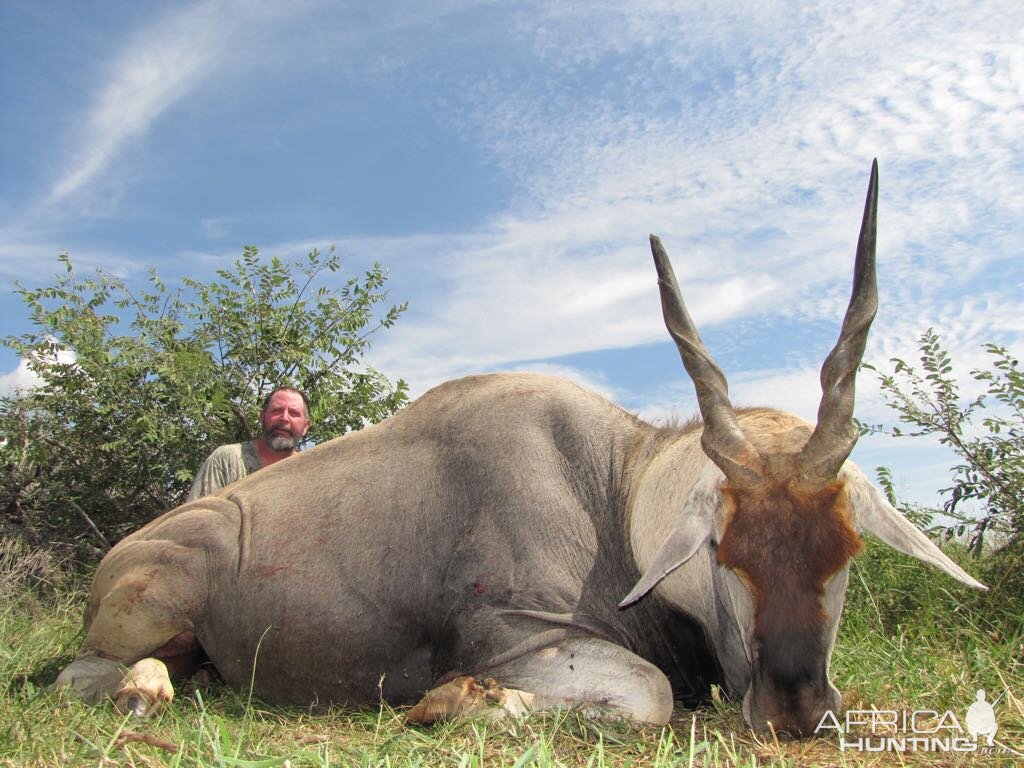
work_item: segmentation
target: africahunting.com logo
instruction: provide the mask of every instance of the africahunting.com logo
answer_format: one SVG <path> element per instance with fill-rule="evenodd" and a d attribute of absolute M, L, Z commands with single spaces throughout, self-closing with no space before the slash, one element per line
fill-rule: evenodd
<path fill-rule="evenodd" d="M 831 711 L 825 711 L 814 733 L 824 737 L 834 732 L 839 741 L 840 749 L 864 752 L 921 752 L 954 753 L 1005 754 L 1024 756 L 1024 752 L 1018 751 L 996 739 L 999 729 L 994 706 L 998 701 L 988 702 L 985 690 L 978 690 L 974 702 L 967 707 L 962 721 L 952 709 L 942 712 L 934 710 L 848 710 L 842 720 Z"/>

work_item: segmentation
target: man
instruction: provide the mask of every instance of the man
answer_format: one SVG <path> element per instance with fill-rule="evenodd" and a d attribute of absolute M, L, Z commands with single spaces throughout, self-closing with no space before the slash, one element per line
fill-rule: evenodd
<path fill-rule="evenodd" d="M 219 446 L 205 461 L 196 474 L 188 495 L 188 501 L 211 494 L 253 472 L 298 453 L 298 446 L 310 426 L 307 396 L 302 391 L 289 387 L 278 387 L 271 392 L 264 401 L 260 417 L 261 434 L 255 441 Z"/>

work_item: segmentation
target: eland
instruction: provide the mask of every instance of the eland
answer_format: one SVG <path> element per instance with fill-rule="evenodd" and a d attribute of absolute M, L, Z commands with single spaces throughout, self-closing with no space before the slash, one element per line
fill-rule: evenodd
<path fill-rule="evenodd" d="M 441 384 L 383 423 L 326 443 L 162 515 L 115 546 L 96 571 L 85 615 L 86 633 L 79 655 L 57 678 L 91 701 L 109 697 L 122 709 L 146 716 L 172 700 L 173 683 L 207 658 L 229 686 L 248 687 L 268 702 L 309 705 L 415 704 L 406 714 L 412 722 L 570 706 L 659 725 L 669 719 L 676 700 L 699 700 L 715 682 L 739 702 L 751 728 L 808 736 L 824 712 L 841 706 L 828 672 L 851 565 L 865 532 L 975 588 L 983 588 L 904 518 L 848 459 L 859 434 L 853 420 L 855 378 L 877 304 L 875 265 L 877 167 L 873 165 L 856 255 L 852 295 L 839 338 L 821 370 L 822 395 L 816 426 L 778 409 L 734 409 L 723 374 L 706 349 L 685 307 L 667 255 L 658 238 L 651 237 L 665 322 L 696 389 L 702 419 L 678 428 L 656 428 L 606 400 L 563 379 L 527 374 L 478 375 Z"/>

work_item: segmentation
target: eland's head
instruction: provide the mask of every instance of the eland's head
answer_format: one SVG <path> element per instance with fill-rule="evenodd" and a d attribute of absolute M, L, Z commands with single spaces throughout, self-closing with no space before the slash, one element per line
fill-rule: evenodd
<path fill-rule="evenodd" d="M 829 680 L 829 661 L 843 604 L 851 558 L 862 548 L 859 531 L 872 532 L 894 547 L 941 568 L 970 586 L 984 588 L 944 555 L 896 511 L 848 459 L 859 434 L 853 419 L 855 377 L 877 307 L 875 260 L 877 208 L 877 163 L 872 168 L 855 262 L 852 294 L 839 338 L 821 369 L 822 395 L 814 427 L 793 415 L 769 409 L 736 410 L 730 401 L 725 377 L 706 349 L 685 306 L 665 249 L 657 237 L 651 236 L 665 322 L 694 384 L 704 425 L 700 444 L 715 468 L 707 467 L 690 498 L 674 529 L 622 606 L 630 605 L 700 551 L 706 552 L 717 611 L 727 618 L 715 625 L 723 636 L 732 631 L 746 659 L 733 663 L 733 693 L 743 695 L 743 716 L 753 728 L 798 737 L 811 735 L 826 710 L 839 710 L 841 696 Z M 668 583 L 664 594 L 672 600 Z"/>

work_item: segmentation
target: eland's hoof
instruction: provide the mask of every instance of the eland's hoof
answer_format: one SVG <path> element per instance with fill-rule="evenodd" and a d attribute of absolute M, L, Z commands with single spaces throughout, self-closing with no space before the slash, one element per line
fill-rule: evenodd
<path fill-rule="evenodd" d="M 166 665 L 158 659 L 146 658 L 133 665 L 121 682 L 120 686 L 113 696 L 116 709 L 122 714 L 129 714 L 141 718 L 147 718 L 156 715 L 173 700 L 173 689 Z"/>
<path fill-rule="evenodd" d="M 406 715 L 407 721 L 428 724 L 441 720 L 449 720 L 459 717 L 485 717 L 491 719 L 500 719 L 507 716 L 520 717 L 532 709 L 534 694 L 502 687 L 491 678 L 482 681 L 470 676 L 460 676 L 427 692 L 421 700 Z"/>
<path fill-rule="evenodd" d="M 126 673 L 123 665 L 116 661 L 94 656 L 83 656 L 76 659 L 63 670 L 52 685 L 51 690 L 66 688 L 70 689 L 88 704 L 97 704 L 103 701 L 117 689 Z"/>

